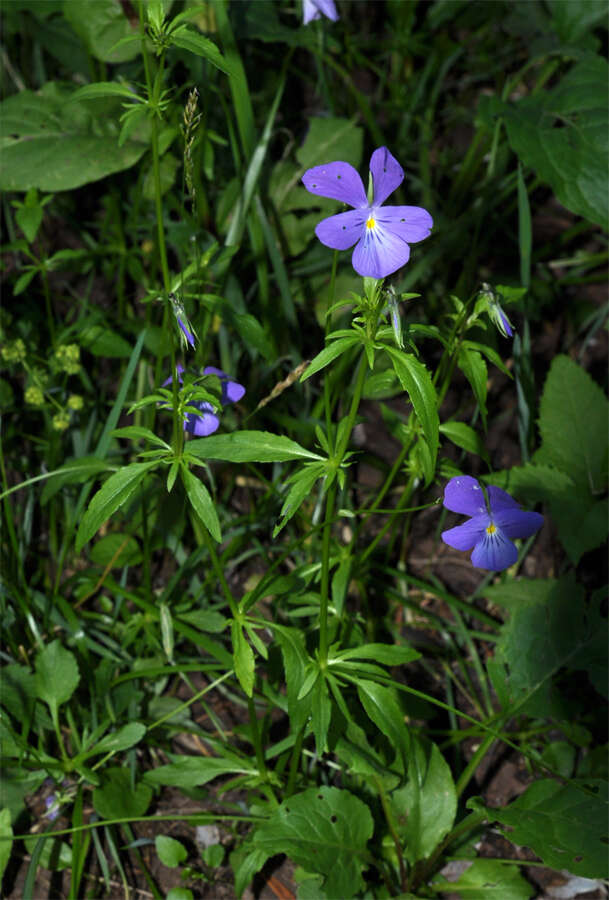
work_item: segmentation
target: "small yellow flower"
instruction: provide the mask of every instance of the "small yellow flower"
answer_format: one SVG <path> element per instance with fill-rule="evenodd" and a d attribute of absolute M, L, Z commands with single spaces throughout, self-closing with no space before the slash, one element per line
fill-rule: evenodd
<path fill-rule="evenodd" d="M 69 427 L 69 423 L 70 419 L 69 414 L 67 410 L 61 410 L 60 412 L 54 415 L 52 420 L 53 428 L 58 431 L 65 431 Z"/>
<path fill-rule="evenodd" d="M 83 399 L 81 395 L 73 394 L 69 396 L 67 403 L 68 406 L 71 410 L 78 411 L 82 409 L 84 405 Z"/>
<path fill-rule="evenodd" d="M 42 406 L 44 403 L 44 393 L 38 385 L 30 385 L 25 392 L 25 402 L 33 406 Z"/>
<path fill-rule="evenodd" d="M 18 338 L 14 342 L 8 343 L 2 347 L 2 358 L 8 363 L 14 363 L 23 362 L 26 357 L 26 350 L 25 345 L 22 339 Z"/>
<path fill-rule="evenodd" d="M 77 374 L 80 369 L 80 349 L 78 345 L 74 344 L 59 345 L 55 352 L 55 356 L 59 369 L 69 374 Z"/>

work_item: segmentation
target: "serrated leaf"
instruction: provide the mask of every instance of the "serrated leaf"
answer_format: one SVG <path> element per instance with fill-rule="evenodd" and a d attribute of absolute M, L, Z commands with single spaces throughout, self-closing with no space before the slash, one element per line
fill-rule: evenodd
<path fill-rule="evenodd" d="M 202 786 L 222 775 L 233 774 L 252 775 L 256 773 L 256 769 L 252 766 L 248 766 L 245 762 L 237 762 L 233 760 L 213 757 L 185 756 L 177 759 L 173 762 L 148 771 L 144 774 L 143 779 L 146 784 L 156 786 L 160 785 L 187 789 L 197 786 Z"/>
<path fill-rule="evenodd" d="M 369 863 L 366 845 L 373 832 L 372 816 L 364 803 L 346 790 L 325 786 L 306 790 L 287 799 L 255 831 L 252 840 L 253 847 L 266 851 L 286 853 L 290 859 L 310 872 L 318 873 L 324 876 L 323 889 L 329 897 L 354 897 L 364 886 L 362 871 Z"/>
<path fill-rule="evenodd" d="M 228 75 L 233 74 L 233 69 L 222 55 L 217 47 L 214 43 L 188 27 L 184 25 L 171 33 L 171 40 L 173 45 L 202 57 L 206 59 L 221 71 Z"/>
<path fill-rule="evenodd" d="M 182 478 L 187 496 L 193 508 L 214 539 L 219 542 L 222 540 L 221 530 L 219 521 L 213 500 L 207 489 L 197 477 L 186 468 L 182 467 Z"/>
<path fill-rule="evenodd" d="M 608 122 L 608 69 L 606 59 L 587 53 L 561 80 L 554 89 L 536 93 L 515 103 L 504 104 L 501 110 L 505 120 L 508 137 L 513 150 L 524 164 L 533 168 L 540 179 L 550 184 L 560 202 L 575 213 L 607 228 L 609 220 L 608 202 L 609 190 L 606 162 Z"/>
<path fill-rule="evenodd" d="M 73 654 L 62 646 L 59 640 L 55 640 L 38 653 L 35 664 L 37 689 L 38 697 L 51 707 L 58 706 L 68 701 L 78 686 L 80 676 L 77 663 Z"/>
<path fill-rule="evenodd" d="M 134 463 L 121 469 L 110 477 L 92 499 L 81 521 L 76 537 L 75 544 L 78 553 L 84 545 L 98 530 L 101 526 L 131 495 L 148 472 L 157 465 L 156 461 L 141 463 Z"/>
<path fill-rule="evenodd" d="M 535 455 L 535 462 L 554 466 L 572 478 L 578 487 L 590 494 L 600 495 L 607 485 L 607 434 L 609 430 L 609 407 L 604 393 L 585 371 L 568 357 L 559 355 L 553 361 L 545 383 L 540 405 L 539 427 L 543 445 Z"/>
<path fill-rule="evenodd" d="M 429 482 L 434 476 L 439 440 L 438 398 L 430 374 L 424 365 L 414 355 L 405 353 L 396 348 L 385 345 L 384 348 L 389 355 L 396 373 L 413 406 L 417 418 L 423 430 L 430 454 L 430 471 L 426 471 L 426 478 Z"/>
<path fill-rule="evenodd" d="M 275 462 L 295 460 L 321 460 L 320 456 L 307 450 L 291 439 L 267 432 L 242 430 L 231 434 L 213 435 L 209 437 L 197 439 L 188 442 L 187 453 L 202 459 L 218 459 L 231 462 Z"/>
<path fill-rule="evenodd" d="M 579 783 L 561 784 L 556 780 L 544 779 L 532 783 L 521 796 L 507 807 L 486 810 L 489 819 L 510 827 L 506 834 L 511 841 L 528 847 L 541 858 L 545 865 L 556 870 L 565 869 L 575 875 L 593 879 L 604 879 L 607 873 L 608 809 L 608 784 L 604 781 L 587 780 Z"/>

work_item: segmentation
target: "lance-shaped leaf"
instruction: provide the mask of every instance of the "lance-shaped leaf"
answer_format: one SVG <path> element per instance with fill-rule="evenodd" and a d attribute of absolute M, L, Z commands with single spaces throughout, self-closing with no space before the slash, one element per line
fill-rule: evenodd
<path fill-rule="evenodd" d="M 76 549 L 79 553 L 84 545 L 112 515 L 134 492 L 149 470 L 157 465 L 156 461 L 141 463 L 134 463 L 121 469 L 110 477 L 92 499 L 81 521 L 76 537 Z"/>
<path fill-rule="evenodd" d="M 185 467 L 182 467 L 182 478 L 186 493 L 192 506 L 207 529 L 215 540 L 219 542 L 222 538 L 220 525 L 213 501 L 209 492 L 202 482 Z"/>
<path fill-rule="evenodd" d="M 425 436 L 430 453 L 430 464 L 431 472 L 426 474 L 429 481 L 433 477 L 439 443 L 439 431 L 438 398 L 430 374 L 426 368 L 414 355 L 405 353 L 397 348 L 384 344 L 384 348 L 389 355 L 396 373 L 414 408 L 415 413 Z"/>
<path fill-rule="evenodd" d="M 288 438 L 261 431 L 244 431 L 227 434 L 215 435 L 190 441 L 187 446 L 187 454 L 205 460 L 214 459 L 240 463 L 247 462 L 277 462 L 295 460 L 321 460 L 322 457 L 305 449 L 296 442 Z"/>

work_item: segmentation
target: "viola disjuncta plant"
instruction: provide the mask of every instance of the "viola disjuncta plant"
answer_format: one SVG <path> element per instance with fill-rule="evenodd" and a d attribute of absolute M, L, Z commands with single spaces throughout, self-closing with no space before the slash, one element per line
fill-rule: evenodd
<path fill-rule="evenodd" d="M 198 412 L 186 412 L 184 418 L 184 430 L 196 437 L 202 437 L 212 435 L 218 428 L 221 420 L 210 401 L 193 399 L 188 401 L 188 406 L 197 408 Z M 212 366 L 206 366 L 203 372 L 204 375 L 214 375 L 218 377 L 221 383 L 221 392 L 220 403 L 222 407 L 240 401 L 245 394 L 245 387 L 232 379 L 224 371 Z M 179 383 L 183 385 L 183 376 L 184 368 L 178 364 L 177 369 Z M 171 376 L 163 383 L 164 387 L 172 383 Z"/>
<path fill-rule="evenodd" d="M 351 258 L 355 272 L 365 277 L 380 279 L 392 274 L 408 262 L 410 255 L 410 244 L 424 240 L 430 233 L 433 223 L 431 215 L 424 208 L 413 206 L 382 206 L 385 200 L 404 180 L 404 170 L 385 146 L 373 152 L 370 163 L 373 190 L 372 201 L 369 202 L 361 177 L 349 163 L 338 161 L 310 168 L 301 178 L 308 191 L 316 195 L 339 200 L 355 208 L 323 220 L 316 226 L 315 233 L 324 245 L 337 250 L 344 250 L 356 245 Z"/>
<path fill-rule="evenodd" d="M 472 517 L 467 522 L 443 532 L 441 536 L 444 542 L 455 549 L 463 551 L 473 550 L 471 560 L 473 565 L 480 568 L 496 571 L 504 570 L 514 564 L 518 557 L 518 551 L 512 539 L 530 537 L 542 526 L 544 518 L 540 513 L 523 511 L 517 502 L 503 490 L 493 485 L 486 487 L 488 502 L 478 481 L 470 476 L 456 476 L 449 481 L 445 487 L 443 504 L 446 509 Z"/>
<path fill-rule="evenodd" d="M 303 24 L 306 25 L 310 22 L 321 17 L 322 15 L 334 21 L 339 20 L 339 15 L 336 9 L 334 0 L 303 0 Z"/>

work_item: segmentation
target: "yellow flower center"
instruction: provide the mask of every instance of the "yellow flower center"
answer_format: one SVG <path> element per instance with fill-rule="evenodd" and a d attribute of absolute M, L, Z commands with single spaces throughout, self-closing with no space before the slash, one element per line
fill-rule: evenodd
<path fill-rule="evenodd" d="M 496 527 L 492 522 L 487 526 L 486 530 L 487 534 L 491 535 L 496 532 Z"/>
<path fill-rule="evenodd" d="M 366 224 L 366 228 L 371 229 L 375 228 L 376 224 L 375 219 L 371 216 L 367 219 Z"/>

